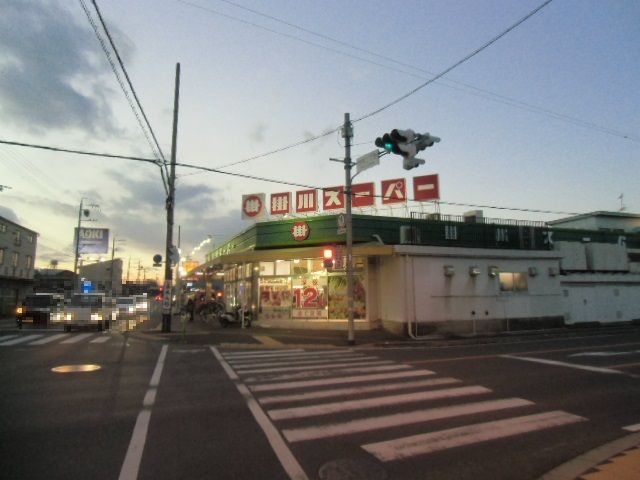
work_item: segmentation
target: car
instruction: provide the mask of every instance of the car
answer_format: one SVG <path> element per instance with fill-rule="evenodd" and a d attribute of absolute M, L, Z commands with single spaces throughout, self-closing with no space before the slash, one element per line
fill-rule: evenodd
<path fill-rule="evenodd" d="M 148 299 L 146 294 L 142 294 L 144 295 L 134 295 L 136 311 L 136 313 L 147 313 L 148 309 Z"/>
<path fill-rule="evenodd" d="M 17 306 L 16 311 L 16 318 L 17 326 L 20 330 L 24 324 L 31 324 L 35 326 L 39 326 L 46 327 L 50 325 L 61 321 L 64 313 L 64 295 L 53 293 L 35 293 L 26 296 L 21 305 Z"/>
<path fill-rule="evenodd" d="M 136 301 L 134 297 L 129 296 L 125 297 L 117 297 L 116 302 L 116 306 L 119 317 L 130 317 L 135 315 L 136 311 Z"/>
<path fill-rule="evenodd" d="M 72 295 L 70 301 L 65 310 L 63 325 L 65 331 L 69 331 L 76 326 L 78 328 L 95 326 L 98 331 L 109 328 L 111 322 L 116 320 L 117 316 L 117 310 L 115 300 L 106 296 L 101 293 L 77 293 Z"/>

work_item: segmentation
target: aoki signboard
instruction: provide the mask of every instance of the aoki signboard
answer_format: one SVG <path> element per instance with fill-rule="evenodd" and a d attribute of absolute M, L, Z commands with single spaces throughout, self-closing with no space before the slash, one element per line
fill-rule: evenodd
<path fill-rule="evenodd" d="M 75 233 L 78 240 L 78 254 L 87 254 L 108 253 L 109 234 L 109 229 L 103 228 L 87 228 L 83 227 L 79 229 L 75 227 Z"/>
<path fill-rule="evenodd" d="M 326 187 L 319 192 L 314 189 L 307 189 L 294 192 L 293 199 L 291 192 L 282 192 L 270 194 L 270 202 L 267 206 L 264 193 L 257 194 L 243 195 L 242 200 L 242 219 L 262 219 L 267 214 L 267 207 L 272 216 L 318 212 L 322 205 L 322 211 L 329 212 L 346 209 L 345 186 Z M 440 198 L 439 189 L 438 174 L 413 177 L 413 198 L 408 198 L 406 179 L 402 178 L 381 181 L 381 194 L 377 195 L 374 182 L 352 184 L 352 208 L 358 208 L 375 207 L 378 195 L 381 199 L 382 205 L 386 205 L 404 203 L 408 200 L 421 201 L 434 201 Z"/>

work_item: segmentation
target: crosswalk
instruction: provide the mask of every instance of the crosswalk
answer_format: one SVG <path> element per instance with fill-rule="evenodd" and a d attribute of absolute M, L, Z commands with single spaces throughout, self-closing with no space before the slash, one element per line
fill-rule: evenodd
<path fill-rule="evenodd" d="M 356 442 L 358 448 L 382 462 L 400 461 L 462 446 L 472 445 L 586 421 L 583 417 L 559 410 L 543 411 L 533 401 L 517 397 L 502 398 L 490 389 L 481 385 L 467 385 L 459 379 L 439 375 L 434 371 L 379 358 L 355 351 L 335 350 L 318 351 L 281 349 L 274 350 L 214 352 L 230 377 L 244 385 L 291 448 L 338 439 Z M 445 420 L 450 428 L 434 429 L 432 425 Z"/>
<path fill-rule="evenodd" d="M 96 344 L 106 343 L 115 338 L 114 334 L 109 332 L 89 333 L 42 333 L 20 335 L 15 334 L 0 336 L 0 347 L 24 346 L 35 347 L 39 347 L 47 345 L 60 344 L 64 345 L 85 343 Z"/>

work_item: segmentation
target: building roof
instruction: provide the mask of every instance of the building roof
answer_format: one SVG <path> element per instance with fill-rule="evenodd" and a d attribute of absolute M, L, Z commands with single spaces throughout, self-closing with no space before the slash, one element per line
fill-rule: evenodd
<path fill-rule="evenodd" d="M 600 217 L 627 218 L 640 219 L 640 214 L 631 213 L 614 211 L 596 211 L 591 213 L 580 214 L 573 216 L 546 222 L 551 225 L 589 218 Z"/>

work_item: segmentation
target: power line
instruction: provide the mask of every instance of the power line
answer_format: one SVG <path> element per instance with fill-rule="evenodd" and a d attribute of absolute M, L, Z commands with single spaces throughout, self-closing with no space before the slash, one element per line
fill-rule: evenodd
<path fill-rule="evenodd" d="M 176 163 L 176 166 L 203 171 L 211 173 L 215 173 L 264 182 L 316 190 L 323 191 L 329 187 L 321 187 L 299 183 L 267 178 L 254 175 L 223 171 L 219 169 L 182 163 Z M 73 153 L 75 154 L 113 158 L 157 164 L 156 160 L 137 157 L 118 155 L 99 153 L 75 150 L 9 141 L 0 140 L 0 144 L 6 144 L 31 148 L 44 149 L 57 152 Z M 564 215 L 576 215 L 578 213 L 557 211 L 529 209 L 486 205 L 468 204 L 464 203 L 440 201 L 441 204 L 446 204 L 454 206 L 461 206 L 483 208 L 507 210 L 524 212 L 553 214 Z M 383 198 L 383 195 L 372 195 L 370 197 Z M 409 199 L 411 202 L 416 200 Z"/>
<path fill-rule="evenodd" d="M 640 142 L 640 138 L 632 136 L 632 135 L 586 121 L 545 108 L 537 106 L 459 81 L 449 78 L 443 78 L 441 82 L 449 82 L 460 86 L 455 86 L 437 82 L 442 86 L 492 101 L 527 111 L 595 130 L 611 135 L 616 136 L 636 142 Z M 435 75 L 435 73 L 427 70 L 401 61 L 395 58 L 377 53 L 357 46 L 265 13 L 239 4 L 229 0 L 217 0 L 238 8 L 317 37 L 387 61 L 408 68 L 430 75 Z M 382 64 L 371 60 L 328 48 L 323 45 L 305 41 L 297 37 L 286 35 L 288 37 L 346 56 L 390 70 L 406 74 L 418 78 L 424 79 L 424 75 L 419 75 Z M 243 20 L 235 19 L 277 34 L 270 29 Z M 215 14 L 223 14 L 203 7 L 198 7 Z M 183 0 L 178 1 L 191 6 L 196 6 L 191 3 Z"/>
<path fill-rule="evenodd" d="M 416 93 L 423 88 L 437 80 L 472 58 L 493 44 L 523 23 L 541 10 L 554 0 L 547 0 L 519 20 L 487 42 L 464 57 L 463 58 L 422 84 L 391 102 L 357 119 L 353 120 L 353 123 L 369 118 L 397 104 Z"/>
<path fill-rule="evenodd" d="M 147 127 L 154 141 L 158 153 L 165 164 L 164 167 L 164 172 L 168 178 L 169 174 L 166 165 L 166 160 L 158 141 L 135 90 L 129 76 L 121 57 L 104 20 L 97 4 L 96 0 L 92 0 L 95 9 L 99 19 L 120 66 L 138 107 L 145 121 Z M 163 174 L 163 181 L 166 185 L 166 180 Z"/>
<path fill-rule="evenodd" d="M 413 95 L 423 88 L 439 79 L 493 44 L 523 23 L 554 0 L 546 0 L 545 2 L 530 12 L 519 20 L 484 44 L 452 65 L 422 84 L 405 94 L 391 102 L 379 108 L 352 121 L 353 124 L 376 115 Z M 284 151 L 319 139 L 334 133 L 342 127 L 340 126 L 323 134 L 283 147 L 261 154 L 218 167 L 219 168 L 225 168 L 236 165 Z M 210 10 L 200 6 L 183 0 L 178 1 L 208 11 Z M 236 18 L 217 12 L 213 12 L 236 20 Z M 253 23 L 241 20 L 244 23 L 254 25 Z"/>

